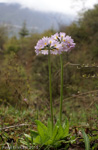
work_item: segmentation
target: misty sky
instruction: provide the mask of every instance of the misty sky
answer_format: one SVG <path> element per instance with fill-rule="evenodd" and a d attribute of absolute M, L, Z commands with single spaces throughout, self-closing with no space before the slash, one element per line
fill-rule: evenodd
<path fill-rule="evenodd" d="M 28 7 L 36 10 L 47 11 L 53 11 L 65 13 L 71 14 L 75 14 L 84 7 L 87 8 L 93 8 L 94 4 L 98 3 L 98 0 L 0 0 L 0 2 L 14 3 L 16 2 L 20 4 L 22 4 L 23 7 Z M 83 6 L 83 1 L 85 2 Z"/>

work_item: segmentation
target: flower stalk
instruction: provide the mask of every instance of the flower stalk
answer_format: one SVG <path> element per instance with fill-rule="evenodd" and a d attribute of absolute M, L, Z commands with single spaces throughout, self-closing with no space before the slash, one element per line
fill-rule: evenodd
<path fill-rule="evenodd" d="M 60 123 L 62 123 L 62 110 L 63 96 L 63 60 L 62 55 L 61 53 L 60 57 L 61 71 L 61 82 L 60 95 Z"/>
<path fill-rule="evenodd" d="M 52 95 L 52 91 L 51 78 L 51 65 L 50 54 L 50 50 L 48 50 L 48 60 L 49 74 L 49 86 L 50 100 L 50 105 L 51 119 L 52 129 L 53 131 L 53 106 Z"/>

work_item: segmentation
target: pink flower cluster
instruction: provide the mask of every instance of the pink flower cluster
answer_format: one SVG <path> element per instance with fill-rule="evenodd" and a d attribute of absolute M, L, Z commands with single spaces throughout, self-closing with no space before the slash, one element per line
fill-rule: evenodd
<path fill-rule="evenodd" d="M 48 55 L 48 51 L 50 50 L 50 54 L 54 54 L 55 55 L 60 54 L 65 51 L 65 52 L 69 52 L 67 51 L 71 50 L 71 48 L 75 47 L 75 45 L 74 40 L 70 37 L 72 36 L 69 36 L 62 32 L 58 33 L 57 33 L 53 35 L 50 37 L 44 37 L 38 41 L 36 46 L 35 47 L 35 51 L 37 55 L 41 53 L 41 54 Z"/>

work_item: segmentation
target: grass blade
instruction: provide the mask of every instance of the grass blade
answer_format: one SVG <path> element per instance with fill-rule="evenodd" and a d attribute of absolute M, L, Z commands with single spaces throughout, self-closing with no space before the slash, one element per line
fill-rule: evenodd
<path fill-rule="evenodd" d="M 89 139 L 87 135 L 83 129 L 82 132 L 85 144 L 85 150 L 90 150 L 90 144 Z"/>

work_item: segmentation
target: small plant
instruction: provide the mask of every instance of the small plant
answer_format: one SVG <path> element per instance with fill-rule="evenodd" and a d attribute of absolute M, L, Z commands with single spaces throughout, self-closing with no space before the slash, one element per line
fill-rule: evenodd
<path fill-rule="evenodd" d="M 51 59 L 50 59 L 51 57 L 50 56 L 51 54 L 56 55 L 60 55 L 61 71 L 61 83 L 60 98 L 60 123 L 62 120 L 62 110 L 63 94 L 63 61 L 62 56 L 63 52 L 68 52 L 72 49 L 71 48 L 75 47 L 75 44 L 73 40 L 70 36 L 66 36 L 66 34 L 61 32 L 59 33 L 57 33 L 53 35 L 50 37 L 44 37 L 40 40 L 38 42 L 36 46 L 35 47 L 36 50 L 35 51 L 37 55 L 40 54 L 48 55 L 49 57 L 48 56 L 49 72 L 49 85 L 50 97 L 50 101 L 51 115 L 52 127 L 53 125 L 53 114 L 52 93 L 51 78 Z"/>
<path fill-rule="evenodd" d="M 59 147 L 64 140 L 69 134 L 69 124 L 67 118 L 64 124 L 63 123 L 63 127 L 61 124 L 59 120 L 56 123 L 52 131 L 52 125 L 50 119 L 49 119 L 47 124 L 47 128 L 41 121 L 37 120 L 35 121 L 37 125 L 37 131 L 32 130 L 30 131 L 30 135 L 26 134 L 25 135 L 26 141 L 23 140 L 25 139 L 21 139 L 21 143 L 25 144 L 27 146 L 31 146 L 36 147 L 38 144 L 40 148 L 44 146 L 57 147 Z"/>
<path fill-rule="evenodd" d="M 66 34 L 61 32 L 55 34 L 50 37 L 44 37 L 38 41 L 37 45 L 35 47 L 36 50 L 35 51 L 37 55 L 40 54 L 48 55 L 48 59 L 49 77 L 49 83 L 50 101 L 50 105 L 51 117 L 51 121 L 48 121 L 47 128 L 41 121 L 37 120 L 35 121 L 37 125 L 37 131 L 31 131 L 31 135 L 29 135 L 25 134 L 26 140 L 27 141 L 21 141 L 22 143 L 27 145 L 28 146 L 34 145 L 32 146 L 40 145 L 40 147 L 45 146 L 52 146 L 57 147 L 61 145 L 62 140 L 68 136 L 69 132 L 69 126 L 68 121 L 62 125 L 62 114 L 63 96 L 63 61 L 62 56 L 63 52 L 67 52 L 70 51 L 71 48 L 75 47 L 75 44 L 73 40 L 70 36 L 66 36 Z M 53 115 L 53 107 L 52 94 L 51 71 L 51 54 L 56 55 L 60 55 L 61 71 L 61 81 L 60 98 L 60 106 L 59 119 L 54 126 Z"/>

